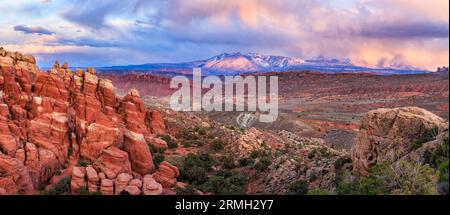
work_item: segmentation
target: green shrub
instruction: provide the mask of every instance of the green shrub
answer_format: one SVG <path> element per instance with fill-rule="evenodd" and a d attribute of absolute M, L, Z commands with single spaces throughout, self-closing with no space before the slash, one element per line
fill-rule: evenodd
<path fill-rule="evenodd" d="M 205 183 L 208 177 L 207 173 L 211 168 L 214 162 L 213 158 L 209 155 L 207 154 L 195 155 L 191 153 L 184 158 L 183 162 L 182 167 L 180 170 L 180 179 L 182 179 L 186 180 L 191 183 L 198 184 L 200 184 Z"/>
<path fill-rule="evenodd" d="M 443 144 L 438 145 L 435 150 L 428 150 L 424 152 L 423 159 L 424 163 L 428 164 L 434 168 L 438 168 L 441 164 L 449 160 L 449 146 L 448 141 L 446 141 L 444 140 Z"/>
<path fill-rule="evenodd" d="M 307 182 L 302 180 L 297 180 L 299 181 L 296 181 L 290 185 L 288 186 L 286 194 L 289 195 L 304 195 L 308 193 L 308 184 Z"/>
<path fill-rule="evenodd" d="M 163 154 L 158 153 L 153 156 L 153 161 L 157 168 L 159 165 L 159 164 L 165 160 L 165 158 L 164 154 Z"/>
<path fill-rule="evenodd" d="M 167 135 L 168 134 L 164 135 L 161 135 L 159 138 L 163 140 L 167 143 L 169 149 L 173 149 L 178 147 L 178 144 L 169 136 L 171 135 Z"/>
<path fill-rule="evenodd" d="M 247 158 L 244 157 L 244 158 L 239 159 L 239 164 L 242 168 L 243 167 L 247 166 L 251 164 L 251 159 Z"/>
<path fill-rule="evenodd" d="M 157 152 L 157 151 L 154 145 L 152 144 L 148 144 L 149 149 L 152 155 L 153 154 Z"/>
<path fill-rule="evenodd" d="M 188 185 L 184 188 L 179 187 L 175 187 L 175 192 L 176 190 L 177 195 L 194 195 L 196 194 L 195 191 L 194 187 L 192 185 Z"/>
<path fill-rule="evenodd" d="M 413 150 L 415 150 L 419 148 L 425 143 L 435 139 L 438 133 L 438 127 L 434 127 L 429 129 L 428 129 L 424 132 L 422 136 L 412 143 L 411 148 Z"/>
<path fill-rule="evenodd" d="M 230 156 L 226 156 L 225 158 L 224 156 L 222 163 L 223 161 L 223 167 L 226 169 L 232 169 L 236 167 L 234 161 L 234 159 Z"/>
<path fill-rule="evenodd" d="M 438 182 L 439 192 L 444 195 L 449 195 L 449 161 L 447 160 L 446 162 L 442 163 L 440 167 L 439 166 L 438 178 Z"/>
<path fill-rule="evenodd" d="M 370 168 L 368 177 L 362 177 L 346 172 L 338 177 L 338 180 L 336 190 L 338 194 L 348 194 L 371 195 L 400 194 L 411 195 L 437 194 L 436 188 L 435 171 L 427 165 L 423 165 L 419 163 L 403 161 L 399 161 L 393 164 L 388 163 L 378 164 Z"/>
<path fill-rule="evenodd" d="M 61 179 L 57 184 L 47 191 L 44 191 L 40 193 L 43 195 L 70 195 L 70 182 L 71 178 L 69 177 L 65 177 Z"/>
<path fill-rule="evenodd" d="M 261 157 L 267 156 L 267 155 L 264 150 L 260 149 L 262 150 L 256 150 L 251 152 L 250 157 L 254 159 Z"/>
<path fill-rule="evenodd" d="M 69 157 L 73 155 L 73 148 L 71 147 L 69 147 L 67 151 L 67 153 Z"/>
<path fill-rule="evenodd" d="M 195 166 L 188 169 L 184 169 L 184 171 L 183 171 L 185 179 L 190 183 L 195 184 L 201 184 L 205 183 L 208 179 L 208 172 L 205 168 L 197 166 Z"/>
<path fill-rule="evenodd" d="M 211 145 L 211 150 L 214 151 L 220 151 L 224 150 L 225 146 L 225 142 L 221 141 L 223 140 L 217 139 L 213 141 Z"/>
<path fill-rule="evenodd" d="M 327 190 L 323 189 L 311 189 L 313 190 L 308 190 L 307 195 L 333 195 L 333 193 Z"/>
<path fill-rule="evenodd" d="M 234 195 L 245 194 L 246 185 L 248 180 L 248 178 L 242 174 L 230 171 L 220 171 L 209 178 L 207 182 L 202 185 L 201 187 L 204 191 L 211 192 L 218 195 Z"/>
<path fill-rule="evenodd" d="M 200 135 L 206 135 L 206 133 L 207 133 L 205 128 L 201 127 L 198 127 L 194 130 Z"/>
<path fill-rule="evenodd" d="M 77 165 L 81 167 L 86 167 L 88 164 L 88 162 L 82 159 L 80 159 L 77 161 Z"/>
<path fill-rule="evenodd" d="M 265 171 L 270 165 L 271 163 L 270 159 L 268 157 L 264 156 L 265 157 L 260 157 L 257 163 L 256 163 L 254 168 L 258 171 L 261 172 Z"/>

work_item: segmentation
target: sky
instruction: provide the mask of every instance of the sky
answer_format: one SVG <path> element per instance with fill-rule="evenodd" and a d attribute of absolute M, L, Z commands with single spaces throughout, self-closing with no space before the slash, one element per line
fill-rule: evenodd
<path fill-rule="evenodd" d="M 103 0 L 0 0 L 0 45 L 7 49 L 35 55 L 41 67 L 52 65 L 55 60 L 66 61 L 72 66 L 103 66 L 171 62 L 185 62 L 204 59 L 226 52 L 258 53 L 270 55 L 280 55 L 308 59 L 320 56 L 339 59 L 349 59 L 356 65 L 375 67 L 412 68 L 435 70 L 439 66 L 449 66 L 449 0 L 443 0 L 285 0 Z"/>

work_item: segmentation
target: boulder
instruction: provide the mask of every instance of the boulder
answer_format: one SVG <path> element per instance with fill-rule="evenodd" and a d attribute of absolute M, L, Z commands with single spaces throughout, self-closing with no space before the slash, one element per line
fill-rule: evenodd
<path fill-rule="evenodd" d="M 123 191 L 125 187 L 129 185 L 129 182 L 133 179 L 132 175 L 125 173 L 120 173 L 115 180 L 115 195 L 118 195 Z"/>
<path fill-rule="evenodd" d="M 140 195 L 141 193 L 141 189 L 139 187 L 131 185 L 126 186 L 123 190 L 125 192 L 129 194 L 130 195 Z"/>
<path fill-rule="evenodd" d="M 116 147 L 112 146 L 104 150 L 102 154 L 96 162 L 95 160 L 94 167 L 104 173 L 108 179 L 114 179 L 121 173 L 125 173 L 130 174 L 132 173 L 131 166 L 128 155 L 127 153 L 123 151 Z"/>
<path fill-rule="evenodd" d="M 139 188 L 143 187 L 142 186 L 142 181 L 139 179 L 134 179 L 130 181 L 129 184 L 129 185 L 138 187 Z"/>
<path fill-rule="evenodd" d="M 142 191 L 144 195 L 161 195 L 163 191 L 162 185 L 155 181 L 155 179 L 150 175 L 146 175 L 143 179 L 143 184 Z"/>
<path fill-rule="evenodd" d="M 161 162 L 157 171 L 153 174 L 153 178 L 165 188 L 170 188 L 172 187 L 176 184 L 177 180 L 176 178 L 180 175 L 178 168 L 172 165 L 168 162 L 166 161 L 162 161 L 164 162 Z"/>
<path fill-rule="evenodd" d="M 430 112 L 420 108 L 414 107 L 399 108 L 389 109 L 383 108 L 368 112 L 362 121 L 360 130 L 357 136 L 357 140 L 351 151 L 354 169 L 359 173 L 363 175 L 368 175 L 367 170 L 375 164 L 388 161 L 393 162 L 405 156 L 413 150 L 412 144 L 418 141 L 427 141 L 423 139 L 428 135 L 434 135 L 428 133 L 439 133 L 448 129 L 448 122 Z"/>

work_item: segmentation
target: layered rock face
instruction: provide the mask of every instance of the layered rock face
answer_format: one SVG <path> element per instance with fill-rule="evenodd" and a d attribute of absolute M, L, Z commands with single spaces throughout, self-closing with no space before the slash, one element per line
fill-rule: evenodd
<path fill-rule="evenodd" d="M 166 132 L 159 112 L 146 109 L 136 90 L 131 90 L 127 96 L 120 98 L 114 95 L 112 81 L 97 78 L 94 68 L 88 68 L 86 72 L 79 70 L 71 71 L 66 63 L 61 66 L 58 61 L 48 72 L 41 72 L 37 66 L 34 57 L 16 52 L 9 52 L 0 47 L 0 186 L 7 194 L 32 194 L 44 188 L 55 174 L 72 166 L 79 160 L 92 165 L 87 168 L 73 168 L 73 175 L 80 179 L 74 182 L 75 187 L 83 186 L 90 191 L 102 188 L 108 191 L 108 180 L 115 180 L 119 174 L 125 173 L 142 177 L 156 171 L 147 143 L 157 135 Z M 105 174 L 105 179 L 99 178 L 100 173 Z M 136 190 L 130 187 L 130 191 Z"/>
<path fill-rule="evenodd" d="M 401 159 L 411 159 L 412 152 L 421 149 L 417 149 L 412 145 L 418 141 L 424 142 L 429 141 L 426 137 L 431 135 L 437 137 L 439 133 L 448 132 L 448 122 L 432 113 L 420 108 L 414 107 L 406 107 L 404 108 L 387 109 L 383 108 L 368 112 L 364 118 L 361 125 L 360 131 L 357 136 L 357 141 L 352 150 L 353 168 L 359 173 L 363 175 L 367 175 L 367 170 L 371 167 L 378 163 L 387 162 L 392 162 Z"/>

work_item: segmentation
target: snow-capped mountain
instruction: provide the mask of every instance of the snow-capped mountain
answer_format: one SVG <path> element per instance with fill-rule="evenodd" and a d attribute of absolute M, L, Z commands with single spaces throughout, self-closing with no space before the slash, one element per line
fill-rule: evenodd
<path fill-rule="evenodd" d="M 198 66 L 208 70 L 214 71 L 229 72 L 247 72 L 262 71 L 282 69 L 300 65 L 306 62 L 302 59 L 296 58 L 292 58 L 280 56 L 273 56 L 257 54 L 258 53 L 242 54 L 238 52 L 234 53 L 226 53 L 218 55 L 207 60 L 199 65 Z"/>
<path fill-rule="evenodd" d="M 345 72 L 369 72 L 383 74 L 402 74 L 421 73 L 428 72 L 422 70 L 383 68 L 368 68 L 355 65 L 348 59 L 341 60 L 337 59 L 329 59 L 321 56 L 311 59 L 305 59 L 280 56 L 264 55 L 255 53 L 243 54 L 237 52 L 232 53 L 224 53 L 205 60 L 182 63 L 162 63 L 137 65 L 106 67 L 99 70 L 137 70 L 170 72 L 183 71 L 188 71 L 196 67 L 202 68 L 204 74 L 238 74 L 254 72 L 264 72 L 301 71 L 306 70 L 332 73 Z"/>

